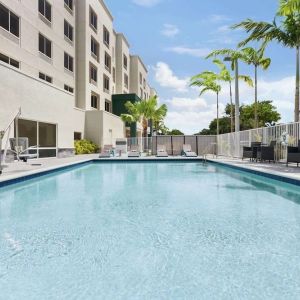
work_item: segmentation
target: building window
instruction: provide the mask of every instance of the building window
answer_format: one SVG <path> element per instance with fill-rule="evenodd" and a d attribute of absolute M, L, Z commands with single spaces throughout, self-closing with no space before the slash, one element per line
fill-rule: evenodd
<path fill-rule="evenodd" d="M 64 67 L 70 71 L 73 72 L 73 57 L 68 54 L 65 51 L 64 56 Z"/>
<path fill-rule="evenodd" d="M 109 47 L 110 41 L 110 34 L 108 30 L 104 25 L 103 27 L 103 41 L 105 45 Z"/>
<path fill-rule="evenodd" d="M 49 2 L 45 0 L 39 0 L 39 13 L 45 17 L 50 23 L 51 21 L 51 6 Z"/>
<path fill-rule="evenodd" d="M 10 65 L 16 68 L 19 68 L 20 67 L 20 63 L 17 61 L 1 53 L 0 54 L 0 61 L 1 61 Z"/>
<path fill-rule="evenodd" d="M 74 92 L 74 88 L 71 87 L 65 84 L 64 86 L 64 90 L 65 90 L 73 94 Z"/>
<path fill-rule="evenodd" d="M 82 133 L 80 132 L 74 132 L 74 140 L 77 141 L 82 139 Z"/>
<path fill-rule="evenodd" d="M 142 100 L 143 96 L 143 91 L 144 90 L 140 89 L 140 97 Z"/>
<path fill-rule="evenodd" d="M 0 27 L 1 27 L 8 31 L 17 37 L 19 37 L 19 17 L 14 14 L 1 4 L 0 5 Z"/>
<path fill-rule="evenodd" d="M 43 73 L 39 72 L 39 78 L 50 83 L 52 83 L 53 80 L 51 79 L 53 78 Z"/>
<path fill-rule="evenodd" d="M 71 41 L 73 41 L 73 28 L 65 19 L 64 21 L 64 35 Z"/>
<path fill-rule="evenodd" d="M 39 51 L 44 54 L 50 58 L 52 57 L 52 44 L 50 40 L 49 40 L 41 34 L 39 34 Z"/>
<path fill-rule="evenodd" d="M 98 61 L 99 61 L 99 45 L 97 41 L 92 37 L 91 38 L 91 53 L 94 58 Z"/>
<path fill-rule="evenodd" d="M 65 6 L 67 6 L 69 10 L 73 11 L 73 0 L 64 0 Z"/>
<path fill-rule="evenodd" d="M 109 76 L 108 78 L 105 74 L 103 77 L 103 86 L 104 92 L 109 93 L 110 89 L 110 83 Z"/>
<path fill-rule="evenodd" d="M 98 108 L 99 100 L 98 102 L 99 97 L 97 95 L 93 94 L 91 96 L 91 107 L 97 109 L 98 109 Z"/>
<path fill-rule="evenodd" d="M 124 84 L 125 88 L 129 89 L 128 88 L 128 75 L 126 74 L 124 74 Z"/>
<path fill-rule="evenodd" d="M 111 59 L 110 55 L 106 52 L 105 53 L 105 67 L 107 71 L 111 72 Z"/>
<path fill-rule="evenodd" d="M 142 85 L 143 77 L 142 78 L 142 73 L 139 73 L 139 78 L 141 86 Z"/>
<path fill-rule="evenodd" d="M 96 13 L 91 9 L 93 8 L 90 8 L 90 26 L 95 30 L 97 30 L 97 17 Z"/>
<path fill-rule="evenodd" d="M 94 65 L 90 64 L 90 81 L 97 82 L 97 69 Z"/>
<path fill-rule="evenodd" d="M 111 103 L 107 100 L 105 100 L 105 111 L 107 112 L 111 112 Z"/>
<path fill-rule="evenodd" d="M 113 81 L 115 84 L 116 80 L 116 70 L 113 66 Z"/>
<path fill-rule="evenodd" d="M 146 81 L 144 77 L 143 82 L 143 86 L 145 90 L 146 87 Z"/>
<path fill-rule="evenodd" d="M 127 70 L 128 64 L 128 59 L 126 55 L 124 53 L 123 58 L 123 65 L 126 70 Z"/>

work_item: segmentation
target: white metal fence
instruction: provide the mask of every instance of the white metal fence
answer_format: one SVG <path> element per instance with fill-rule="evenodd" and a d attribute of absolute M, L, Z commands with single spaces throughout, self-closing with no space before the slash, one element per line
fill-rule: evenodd
<path fill-rule="evenodd" d="M 267 145 L 272 141 L 276 141 L 276 146 L 275 153 L 277 161 L 285 161 L 287 152 L 287 145 L 296 146 L 298 145 L 298 140 L 300 140 L 300 123 L 291 123 L 287 124 L 277 125 L 275 126 L 255 129 L 233 133 L 223 134 L 218 136 L 217 140 L 217 154 L 220 156 L 232 157 L 241 158 L 243 153 L 243 146 L 250 146 L 252 142 L 261 142 Z M 282 137 L 288 135 L 287 144 L 283 144 L 282 141 Z"/>
<path fill-rule="evenodd" d="M 127 139 L 127 146 L 128 152 L 134 144 L 134 147 L 138 146 L 139 151 L 147 155 L 157 155 L 157 150 L 160 145 L 164 145 L 167 151 L 169 156 L 177 156 L 182 154 L 183 146 L 185 144 L 191 145 L 192 151 L 197 153 L 197 155 L 202 156 L 208 154 L 212 154 L 216 155 L 216 143 L 217 141 L 216 136 L 154 136 L 151 138 L 139 138 L 141 137 Z"/>

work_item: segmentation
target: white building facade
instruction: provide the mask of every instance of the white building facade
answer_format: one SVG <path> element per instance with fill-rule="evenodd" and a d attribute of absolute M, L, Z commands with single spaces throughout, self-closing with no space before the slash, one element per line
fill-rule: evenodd
<path fill-rule="evenodd" d="M 12 0 L 0 0 L 0 130 L 4 129 L 14 116 L 15 112 L 21 107 L 21 114 L 18 127 L 19 136 L 29 137 L 29 146 L 38 146 L 39 157 L 70 155 L 74 153 L 74 139 L 89 139 L 101 146 L 113 143 L 114 139 L 126 136 L 124 124 L 118 116 L 112 114 L 112 95 L 134 92 L 143 99 L 136 86 L 132 84 L 131 77 L 136 79 L 139 75 L 134 72 L 142 72 L 143 79 L 147 80 L 147 73 L 134 66 L 131 71 L 132 61 L 129 52 L 129 44 L 123 34 L 115 32 L 113 26 L 113 17 L 102 0 L 30 0 L 26 1 Z M 10 132 L 10 137 L 15 136 L 16 128 Z"/>

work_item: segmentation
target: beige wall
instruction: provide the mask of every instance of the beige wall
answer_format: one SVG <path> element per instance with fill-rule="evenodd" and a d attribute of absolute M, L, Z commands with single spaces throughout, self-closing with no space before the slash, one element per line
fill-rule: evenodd
<path fill-rule="evenodd" d="M 86 128 L 87 134 L 86 138 L 94 141 L 103 148 L 103 145 L 112 144 L 114 145 L 116 138 L 120 138 L 124 137 L 125 131 L 124 123 L 122 122 L 120 118 L 114 115 L 104 111 L 86 111 Z"/>
<path fill-rule="evenodd" d="M 0 62 L 0 78 L 6 78 L 6 80 L 1 80 L 0 89 L 1 100 L 0 119 L 0 128 L 3 129 L 7 126 L 15 112 L 21 107 L 22 113 L 21 118 L 57 124 L 58 133 L 57 140 L 58 148 L 73 148 L 74 136 L 74 131 L 85 133 L 85 112 L 78 109 L 74 109 L 73 100 L 73 96 L 61 89 L 56 88 L 38 79 L 34 79 L 28 76 L 23 74 L 17 70 L 13 70 Z M 13 131 L 10 135 L 13 136 Z"/>
<path fill-rule="evenodd" d="M 145 66 L 140 57 L 135 55 L 131 55 L 130 58 L 130 93 L 134 93 L 138 95 L 141 99 L 146 99 L 145 95 L 147 92 L 147 88 L 148 84 L 147 79 L 148 72 Z M 142 84 L 140 81 L 140 73 L 142 76 Z"/>

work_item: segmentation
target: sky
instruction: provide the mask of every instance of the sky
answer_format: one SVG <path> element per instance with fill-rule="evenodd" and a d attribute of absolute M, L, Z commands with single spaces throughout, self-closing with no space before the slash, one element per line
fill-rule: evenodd
<path fill-rule="evenodd" d="M 211 50 L 226 48 L 235 49 L 239 41 L 247 36 L 243 30 L 231 30 L 230 26 L 246 19 L 251 18 L 258 21 L 273 21 L 278 5 L 278 0 L 253 0 L 249 2 L 237 0 L 105 0 L 114 18 L 115 31 L 124 33 L 131 45 L 131 53 L 140 55 L 149 70 L 149 84 L 157 90 L 160 102 L 168 105 L 168 112 L 165 123 L 169 129 L 179 129 L 186 134 L 194 134 L 207 127 L 212 119 L 216 117 L 216 96 L 210 92 L 199 97 L 199 89 L 189 87 L 189 81 L 190 77 L 205 70 L 218 71 L 210 60 L 204 59 Z M 272 100 L 282 117 L 281 122 L 293 122 L 293 110 L 295 74 L 295 51 L 284 47 L 274 42 L 269 45 L 264 56 L 272 58 L 272 64 L 267 71 L 259 70 L 258 87 L 258 94 L 259 100 Z M 254 99 L 254 90 L 241 82 L 240 91 L 240 102 L 244 104 L 252 103 Z M 222 85 L 222 91 L 220 97 L 220 112 L 224 112 L 225 105 L 229 102 L 229 89 L 227 85 Z M 241 64 L 240 69 L 240 74 L 253 76 L 254 72 L 253 67 Z"/>

